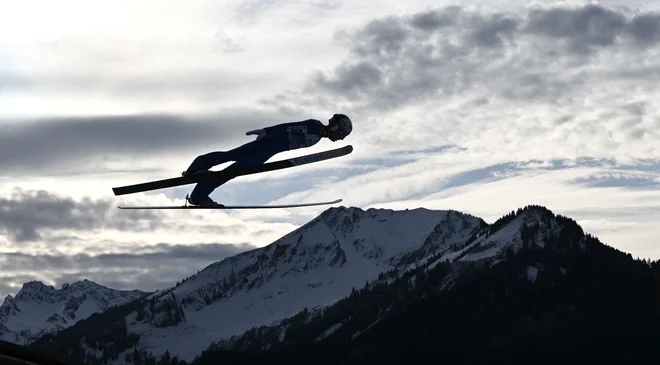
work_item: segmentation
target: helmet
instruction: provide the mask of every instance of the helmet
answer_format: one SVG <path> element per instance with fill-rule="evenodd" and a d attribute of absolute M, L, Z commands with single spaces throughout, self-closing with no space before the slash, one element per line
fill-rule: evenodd
<path fill-rule="evenodd" d="M 339 130 L 342 139 L 349 135 L 351 132 L 353 127 L 350 118 L 343 114 L 334 114 L 332 118 L 329 121 L 329 127 L 331 131 L 335 131 Z"/>

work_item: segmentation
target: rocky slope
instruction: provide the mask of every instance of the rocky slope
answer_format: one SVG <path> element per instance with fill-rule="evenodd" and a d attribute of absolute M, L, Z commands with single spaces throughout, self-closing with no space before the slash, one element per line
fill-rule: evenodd
<path fill-rule="evenodd" d="M 102 312 L 113 306 L 121 305 L 149 294 L 138 290 L 128 291 L 111 289 L 87 280 L 83 280 L 69 284 L 64 284 L 59 290 L 36 280 L 25 284 L 15 297 L 8 295 L 0 308 L 0 339 L 17 344 L 27 344 L 45 334 L 64 329 L 88 317 L 94 313 Z"/>

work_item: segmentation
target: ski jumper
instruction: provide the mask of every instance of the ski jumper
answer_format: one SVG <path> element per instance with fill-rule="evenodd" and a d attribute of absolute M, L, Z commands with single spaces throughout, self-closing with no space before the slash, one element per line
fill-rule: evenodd
<path fill-rule="evenodd" d="M 264 128 L 265 135 L 261 138 L 228 151 L 218 151 L 198 156 L 186 171 L 191 172 L 202 170 L 207 170 L 214 166 L 231 161 L 236 161 L 223 170 L 228 171 L 234 168 L 261 165 L 277 153 L 313 146 L 321 139 L 321 135 L 324 125 L 318 120 L 310 119 L 303 121 L 280 124 Z M 190 200 L 195 203 L 201 203 L 207 200 L 213 191 L 233 178 L 226 178 L 218 180 L 201 181 L 197 184 L 190 195 Z"/>

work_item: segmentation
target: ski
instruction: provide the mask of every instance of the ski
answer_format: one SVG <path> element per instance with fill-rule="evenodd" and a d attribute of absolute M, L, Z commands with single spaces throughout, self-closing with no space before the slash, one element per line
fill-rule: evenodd
<path fill-rule="evenodd" d="M 344 147 L 317 153 L 263 164 L 255 166 L 234 169 L 231 171 L 213 171 L 201 174 L 197 174 L 154 181 L 112 188 L 115 195 L 116 196 L 173 187 L 178 186 L 196 183 L 210 179 L 234 178 L 235 177 L 283 169 L 299 166 L 348 155 L 353 151 L 353 147 L 350 145 Z"/>
<path fill-rule="evenodd" d="M 118 206 L 119 209 L 219 209 L 223 210 L 246 209 L 264 209 L 287 208 L 304 207 L 324 205 L 335 204 L 343 201 L 343 199 L 336 199 L 336 200 L 324 202 L 317 202 L 293 204 L 273 205 L 239 205 L 213 206 L 197 206 L 193 205 L 173 206 Z"/>

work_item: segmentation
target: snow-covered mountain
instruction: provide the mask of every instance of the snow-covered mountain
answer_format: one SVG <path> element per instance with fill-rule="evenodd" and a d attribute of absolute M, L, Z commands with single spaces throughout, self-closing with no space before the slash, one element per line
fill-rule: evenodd
<path fill-rule="evenodd" d="M 468 236 L 463 236 L 462 240 L 456 241 L 458 236 L 453 235 L 449 240 L 447 234 L 448 230 L 440 227 L 450 227 L 452 219 L 444 219 L 426 239 L 424 244 L 412 254 L 424 251 L 425 255 L 417 254 L 416 267 L 428 270 L 441 263 L 450 263 L 453 269 L 445 278 L 440 288 L 450 290 L 455 282 L 465 273 L 475 269 L 483 270 L 506 259 L 507 255 L 517 252 L 525 246 L 539 248 L 560 242 L 564 245 L 571 242 L 571 234 L 564 223 L 566 218 L 554 215 L 551 211 L 539 206 L 530 206 L 515 212 L 511 212 L 491 225 L 484 225 Z M 217 343 L 212 347 L 242 350 L 256 342 L 262 350 L 283 344 L 301 341 L 294 332 L 286 333 L 289 328 L 296 325 L 296 320 L 289 319 L 285 320 Z M 332 320 L 323 320 L 314 324 L 314 331 L 306 334 L 317 336 L 307 340 L 319 341 L 334 333 L 354 319 L 350 316 L 334 316 Z M 529 265 L 521 268 L 521 275 L 531 281 L 535 280 L 538 272 L 544 270 L 543 265 Z M 325 310 L 310 310 L 305 312 L 305 322 L 310 323 L 311 319 L 326 315 Z M 362 328 L 356 329 L 353 323 L 351 336 L 356 336 L 376 323 L 379 319 L 374 319 L 373 323 L 366 322 L 362 319 Z M 583 245 L 584 236 L 581 230 L 574 235 L 576 245 Z M 394 279 L 383 275 L 380 281 L 390 282 Z M 430 245 L 436 249 L 423 250 Z M 415 281 L 416 275 L 412 275 L 409 280 Z M 399 271 L 399 279 L 403 272 Z"/>
<path fill-rule="evenodd" d="M 446 251 L 439 255 L 431 258 L 434 262 L 427 262 L 426 266 L 430 268 L 437 263 L 448 261 L 455 265 L 456 269 L 445 283 L 445 288 L 450 288 L 453 283 L 452 278 L 456 279 L 462 275 L 464 266 L 471 267 L 475 264 L 485 267 L 491 266 L 506 259 L 508 253 L 516 252 L 525 246 L 543 247 L 547 244 L 553 244 L 560 240 L 565 240 L 567 234 L 565 222 L 571 220 L 560 215 L 556 215 L 545 207 L 530 205 L 524 209 L 520 208 L 507 214 L 492 224 L 485 227 L 462 246 L 461 250 Z M 531 266 L 525 269 L 525 274 L 533 281 L 539 268 Z M 585 234 L 580 229 L 579 234 Z"/>
<path fill-rule="evenodd" d="M 397 211 L 381 209 L 340 208 L 330 209 L 298 229 L 267 246 L 237 255 L 211 265 L 173 288 L 153 294 L 144 308 L 127 316 L 128 332 L 139 334 L 138 348 L 159 356 L 166 351 L 182 360 L 191 360 L 212 343 L 244 332 L 255 326 L 265 325 L 294 315 L 305 308 L 330 305 L 366 283 L 375 279 L 383 272 L 396 268 L 403 270 L 440 251 L 458 248 L 486 223 L 482 219 L 454 211 L 435 211 L 424 209 Z"/>
<path fill-rule="evenodd" d="M 128 291 L 111 289 L 87 280 L 83 280 L 74 283 L 62 285 L 61 289 L 46 285 L 39 281 L 26 282 L 14 298 L 9 294 L 0 308 L 0 339 L 18 344 L 28 344 L 44 334 L 66 328 L 85 318 L 97 312 L 101 312 L 115 305 L 121 305 L 149 294 L 138 290 Z"/>
<path fill-rule="evenodd" d="M 606 245 L 584 231 L 574 220 L 555 214 L 541 206 L 529 206 L 505 216 L 469 238 L 464 249 L 441 252 L 427 258 L 423 266 L 401 273 L 392 281 L 388 274 L 322 310 L 306 310 L 273 326 L 257 327 L 234 339 L 215 345 L 201 354 L 191 365 L 207 365 L 233 362 L 259 364 L 277 363 L 326 364 L 357 363 L 374 365 L 424 362 L 430 356 L 452 363 L 484 364 L 488 363 L 527 364 L 532 359 L 543 359 L 550 363 L 591 363 L 619 358 L 636 363 L 654 363 L 658 357 L 653 345 L 660 339 L 660 319 L 657 302 L 660 279 L 660 261 L 633 259 L 631 255 Z"/>
<path fill-rule="evenodd" d="M 348 344 L 363 341 L 364 346 L 389 326 L 410 314 L 421 300 L 431 297 L 455 299 L 435 303 L 424 312 L 411 314 L 421 324 L 437 306 L 445 306 L 438 324 L 452 322 L 456 326 L 447 339 L 463 332 L 462 323 L 472 322 L 473 331 L 489 330 L 488 324 L 479 330 L 480 320 L 487 324 L 493 318 L 482 315 L 486 311 L 498 317 L 506 310 L 509 316 L 517 315 L 506 300 L 519 299 L 516 309 L 528 305 L 512 331 L 519 335 L 530 329 L 529 319 L 539 314 L 536 302 L 527 300 L 531 294 L 544 294 L 561 283 L 565 298 L 554 302 L 564 306 L 562 310 L 549 308 L 548 318 L 569 321 L 571 317 L 561 316 L 582 302 L 566 302 L 597 280 L 609 280 L 607 275 L 599 277 L 600 268 L 586 273 L 580 263 L 590 261 L 591 267 L 608 264 L 613 272 L 639 269 L 583 231 L 576 222 L 539 206 L 529 206 L 507 214 L 492 224 L 461 212 L 419 209 L 400 211 L 381 209 L 331 208 L 305 225 L 267 246 L 227 258 L 211 265 L 173 287 L 83 321 L 54 336 L 45 336 L 33 345 L 33 349 L 61 353 L 74 359 L 102 364 L 140 363 L 182 361 L 187 364 L 204 352 L 204 363 L 224 363 L 220 349 L 262 349 L 329 341 L 333 344 Z M 507 337 L 496 331 L 484 336 L 485 340 L 499 342 Z M 467 336 L 451 346 L 471 343 Z M 548 321 L 538 322 L 540 334 Z M 537 280 L 545 289 L 534 290 Z M 387 348 L 394 345 L 385 340 L 381 345 Z M 571 284 L 579 279 L 582 287 Z M 587 305 L 583 313 L 592 313 Z M 590 289 L 602 288 L 602 283 Z M 431 333 L 419 333 L 424 338 Z"/>
<path fill-rule="evenodd" d="M 560 223 L 561 218 L 544 208 L 535 206 L 531 206 L 525 209 L 520 209 L 516 212 L 511 212 L 476 235 L 474 241 L 469 243 L 461 250 L 443 255 L 439 260 L 449 260 L 457 262 L 467 262 L 487 259 L 500 260 L 504 258 L 507 249 L 517 250 L 521 248 L 523 244 L 530 244 L 542 247 L 549 241 L 561 233 L 563 227 Z"/>

